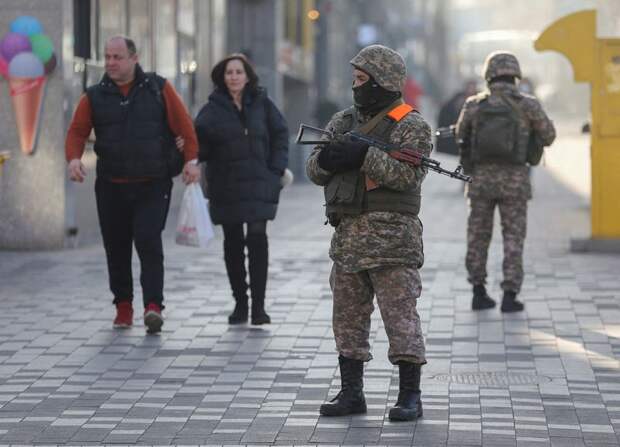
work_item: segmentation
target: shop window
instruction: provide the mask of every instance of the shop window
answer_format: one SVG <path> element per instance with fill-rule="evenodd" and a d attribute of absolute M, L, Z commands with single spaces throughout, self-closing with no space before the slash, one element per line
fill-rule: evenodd
<path fill-rule="evenodd" d="M 130 0 L 129 5 L 129 28 L 128 33 L 130 38 L 134 40 L 136 44 L 138 52 L 140 64 L 147 71 L 153 70 L 152 61 L 152 40 L 150 0 Z"/>
<path fill-rule="evenodd" d="M 107 0 L 103 1 L 99 0 L 97 3 L 98 27 L 97 25 L 98 35 L 97 43 L 98 47 L 98 59 L 103 61 L 105 43 L 109 38 L 118 35 L 122 35 L 126 34 L 126 5 L 125 0 Z"/>
<path fill-rule="evenodd" d="M 155 68 L 158 73 L 168 79 L 174 84 L 176 84 L 177 68 L 177 52 L 176 27 L 176 2 L 173 0 L 153 0 L 152 5 L 154 9 L 155 21 Z"/>
<path fill-rule="evenodd" d="M 194 0 L 178 0 L 177 30 L 178 34 L 179 66 L 178 89 L 180 94 L 188 108 L 192 110 L 195 105 L 196 99 L 196 83 L 197 63 L 196 59 L 195 20 L 196 14 L 195 9 L 196 5 Z"/>

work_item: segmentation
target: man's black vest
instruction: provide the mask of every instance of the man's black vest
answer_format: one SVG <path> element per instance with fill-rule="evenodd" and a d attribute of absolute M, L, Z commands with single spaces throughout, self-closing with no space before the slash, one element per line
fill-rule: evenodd
<path fill-rule="evenodd" d="M 96 139 L 94 149 L 98 157 L 97 166 L 97 176 L 107 178 L 133 178 L 137 177 L 160 178 L 171 177 L 170 166 L 171 149 L 174 145 L 174 139 L 167 122 L 165 105 L 161 90 L 166 80 L 155 74 L 146 75 L 137 64 L 134 83 L 127 97 L 123 96 L 115 83 L 106 74 L 98 84 L 88 88 L 87 93 L 92 112 L 92 118 Z"/>
<path fill-rule="evenodd" d="M 420 187 L 404 191 L 398 191 L 383 187 L 367 191 L 363 174 L 358 170 L 352 170 L 335 174 L 324 188 L 326 203 L 326 215 L 330 223 L 334 226 L 346 215 L 353 216 L 372 211 L 387 211 L 418 215 L 421 201 Z M 398 122 L 386 116 L 367 135 L 383 141 L 388 141 L 392 131 Z M 355 107 L 345 110 L 343 118 L 345 121 L 343 133 L 353 129 L 357 121 Z"/>

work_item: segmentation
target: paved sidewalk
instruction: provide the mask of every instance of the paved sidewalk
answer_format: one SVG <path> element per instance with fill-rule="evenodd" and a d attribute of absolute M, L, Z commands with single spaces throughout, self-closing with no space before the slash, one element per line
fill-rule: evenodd
<path fill-rule="evenodd" d="M 424 418 L 415 423 L 390 423 L 385 415 L 397 396 L 398 372 L 387 361 L 387 339 L 377 311 L 372 326 L 373 361 L 366 367 L 365 386 L 369 408 L 368 415 L 342 418 L 318 417 L 318 405 L 338 391 L 337 359 L 330 325 L 331 299 L 327 281 L 330 264 L 327 253 L 331 228 L 323 225 L 322 191 L 310 185 L 296 185 L 285 191 L 278 219 L 269 228 L 271 262 L 267 304 L 274 324 L 263 327 L 228 327 L 225 318 L 233 307 L 222 258 L 221 235 L 205 251 L 175 246 L 170 239 L 175 218 L 170 218 L 166 251 L 166 320 L 162 336 L 146 336 L 141 323 L 127 331 L 111 329 L 113 313 L 107 283 L 103 252 L 100 245 L 49 253 L 0 253 L 0 444 L 80 444 L 231 445 L 246 444 L 313 445 L 318 444 L 447 446 L 586 446 L 619 445 L 620 426 L 620 256 L 568 253 L 568 238 L 589 235 L 587 203 L 564 188 L 543 169 L 534 170 L 535 200 L 531 203 L 526 254 L 526 281 L 522 295 L 527 311 L 506 317 L 496 310 L 472 313 L 464 268 L 466 207 L 458 182 L 431 173 L 425 185 L 423 204 L 426 262 L 422 272 L 424 288 L 420 306 L 430 363 L 423 369 Z M 490 254 L 491 294 L 498 297 L 501 268 L 501 243 L 496 232 Z M 455 161 L 445 158 L 447 168 Z"/>

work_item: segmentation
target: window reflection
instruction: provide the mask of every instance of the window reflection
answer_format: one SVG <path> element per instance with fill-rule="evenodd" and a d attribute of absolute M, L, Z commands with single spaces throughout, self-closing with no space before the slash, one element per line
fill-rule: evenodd
<path fill-rule="evenodd" d="M 176 48 L 176 36 L 175 29 L 176 21 L 175 0 L 154 0 L 153 4 L 156 22 L 155 53 L 156 71 L 161 75 L 169 79 L 171 83 L 176 84 L 176 77 L 177 73 L 176 60 L 177 55 Z"/>
<path fill-rule="evenodd" d="M 197 68 L 195 44 L 195 16 L 194 12 L 195 4 L 194 0 L 179 0 L 178 7 L 177 25 L 179 44 L 179 64 L 180 74 L 178 82 L 178 90 L 185 103 L 190 110 L 194 107 L 196 98 L 196 79 Z"/>
<path fill-rule="evenodd" d="M 178 29 L 179 33 L 182 33 L 187 35 L 194 36 L 195 32 L 195 14 L 194 16 L 195 0 L 178 0 Z"/>
<path fill-rule="evenodd" d="M 104 51 L 105 41 L 115 35 L 126 35 L 135 41 L 141 66 L 147 71 L 155 71 L 169 80 L 178 91 L 190 111 L 197 106 L 198 86 L 197 78 L 198 72 L 197 29 L 197 15 L 201 11 L 207 19 L 200 29 L 201 35 L 216 22 L 219 27 L 225 22 L 224 9 L 225 1 L 206 2 L 202 3 L 198 0 L 82 0 L 91 2 L 91 24 L 92 60 L 87 63 L 84 85 L 92 85 L 100 79 L 104 72 Z M 222 40 L 225 33 L 220 31 L 219 35 L 212 35 L 204 43 L 208 49 L 207 55 L 211 54 L 211 48 L 219 48 L 223 46 Z"/>
<path fill-rule="evenodd" d="M 117 35 L 125 35 L 125 16 L 126 18 L 125 4 L 125 0 L 106 0 L 104 1 L 99 1 L 98 13 L 99 17 L 99 25 L 98 27 L 99 33 L 98 44 L 99 46 L 98 57 L 103 60 L 105 43 L 110 37 Z"/>
<path fill-rule="evenodd" d="M 150 13 L 150 0 L 131 0 L 129 3 L 129 28 L 128 35 L 135 41 L 138 51 L 140 63 L 143 68 L 148 71 L 152 71 L 152 39 Z"/>

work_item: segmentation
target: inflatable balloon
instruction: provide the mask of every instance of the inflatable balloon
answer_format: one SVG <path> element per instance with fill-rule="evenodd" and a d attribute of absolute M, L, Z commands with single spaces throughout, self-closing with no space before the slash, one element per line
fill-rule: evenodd
<path fill-rule="evenodd" d="M 0 43 L 0 53 L 9 64 L 13 57 L 19 53 L 24 52 L 31 52 L 31 46 L 29 38 L 21 34 L 9 32 L 4 37 Z"/>
<path fill-rule="evenodd" d="M 12 77 L 32 78 L 44 76 L 45 73 L 44 66 L 40 59 L 32 53 L 28 52 L 29 53 L 19 53 L 9 62 L 9 75 Z"/>
<path fill-rule="evenodd" d="M 8 78 L 8 65 L 5 59 L 0 55 L 0 75 L 6 78 L 7 76 Z"/>
<path fill-rule="evenodd" d="M 52 42 L 49 37 L 43 34 L 35 34 L 30 36 L 30 42 L 32 47 L 32 51 L 44 64 L 50 59 L 54 52 Z"/>
<path fill-rule="evenodd" d="M 20 16 L 13 21 L 10 26 L 10 32 L 21 34 L 25 36 L 30 36 L 35 34 L 39 34 L 43 32 L 43 28 L 38 19 L 30 16 Z"/>
<path fill-rule="evenodd" d="M 48 75 L 53 72 L 53 71 L 56 67 L 57 63 L 57 59 L 54 53 L 51 57 L 44 65 L 45 74 Z"/>

